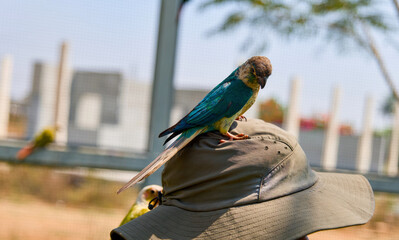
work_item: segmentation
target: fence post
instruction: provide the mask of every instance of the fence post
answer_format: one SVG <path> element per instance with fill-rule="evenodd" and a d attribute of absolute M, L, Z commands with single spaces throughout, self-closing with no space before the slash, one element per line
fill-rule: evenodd
<path fill-rule="evenodd" d="M 290 98 L 288 108 L 286 114 L 285 118 L 284 116 L 283 128 L 293 135 L 298 138 L 299 134 L 300 122 L 299 112 L 300 100 L 301 85 L 301 81 L 299 77 L 294 77 L 291 81 Z"/>
<path fill-rule="evenodd" d="M 373 134 L 372 127 L 373 118 L 374 112 L 374 100 L 372 96 L 367 96 L 366 103 L 364 108 L 363 123 L 363 128 L 362 133 L 359 139 L 357 157 L 357 170 L 363 173 L 367 173 L 370 168 L 372 149 Z"/>
<path fill-rule="evenodd" d="M 56 142 L 59 144 L 66 144 L 67 140 L 69 111 L 70 99 L 71 75 L 71 70 L 69 66 L 69 45 L 67 42 L 63 42 L 60 49 L 60 53 L 58 67 L 57 78 L 55 102 L 54 117 L 54 126 L 60 126 L 56 134 Z"/>
<path fill-rule="evenodd" d="M 324 169 L 328 170 L 332 170 L 336 169 L 337 158 L 339 138 L 338 110 L 339 110 L 341 90 L 340 87 L 336 87 L 333 93 L 333 97 L 331 105 L 329 117 L 327 125 L 327 129 L 324 141 L 323 151 L 322 158 L 322 165 Z"/>
<path fill-rule="evenodd" d="M 390 176 L 397 176 L 398 172 L 398 168 L 399 146 L 399 102 L 395 100 L 394 107 L 394 116 L 392 129 L 390 146 L 389 148 L 388 163 L 387 174 Z"/>
<path fill-rule="evenodd" d="M 378 174 L 380 175 L 384 175 L 385 173 L 384 164 L 385 160 L 386 146 L 386 141 L 385 137 L 381 137 L 380 145 L 379 149 L 380 149 L 378 156 Z"/>
<path fill-rule="evenodd" d="M 176 51 L 178 26 L 177 15 L 181 0 L 162 0 L 161 5 L 159 23 L 157 49 L 154 78 L 152 88 L 151 110 L 149 140 L 149 151 L 154 154 L 153 158 L 162 151 L 163 145 L 161 139 L 158 139 L 158 134 L 164 130 L 169 126 L 170 115 L 173 103 L 173 98 L 174 90 L 173 81 L 175 58 Z M 161 171 L 159 170 L 146 179 L 146 184 L 161 184 Z"/>
<path fill-rule="evenodd" d="M 12 60 L 11 56 L 5 56 L 2 61 L 1 63 L 0 70 L 0 138 L 7 138 L 8 134 L 9 115 L 10 111 L 10 89 L 11 85 L 12 67 Z"/>

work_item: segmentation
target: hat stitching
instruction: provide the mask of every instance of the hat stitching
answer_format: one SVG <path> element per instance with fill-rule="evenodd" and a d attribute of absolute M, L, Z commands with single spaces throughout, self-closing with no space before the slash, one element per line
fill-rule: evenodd
<path fill-rule="evenodd" d="M 273 135 L 257 135 L 255 136 L 250 136 L 250 139 L 260 139 L 261 141 L 265 139 L 270 139 L 281 142 L 282 143 L 286 145 L 287 145 L 292 151 L 294 148 L 289 142 L 284 140 L 277 136 Z"/>
<path fill-rule="evenodd" d="M 364 210 L 365 209 L 361 208 L 357 205 L 353 205 L 353 203 L 345 198 L 342 198 L 340 195 L 336 196 L 336 197 L 340 199 L 344 202 L 356 209 L 359 210 L 364 213 L 369 214 L 369 212 Z M 355 182 L 359 182 L 362 181 L 367 183 L 367 180 L 361 175 L 354 175 L 358 177 L 357 181 Z M 369 198 L 374 198 L 372 192 L 370 185 L 366 184 L 365 185 L 366 185 L 368 189 Z M 372 200 L 370 207 L 374 209 L 373 205 L 373 201 Z M 353 193 L 353 194 L 357 195 L 354 193 Z M 346 181 L 345 183 L 347 183 Z"/>
<path fill-rule="evenodd" d="M 275 175 L 281 168 L 284 168 L 284 164 L 287 158 L 288 159 L 294 152 L 292 148 L 291 150 L 293 151 L 286 156 L 272 169 L 266 174 L 263 176 L 262 177 L 261 186 L 264 185 L 265 181 L 269 179 Z M 297 146 L 296 144 L 295 148 Z"/>
<path fill-rule="evenodd" d="M 274 135 L 270 134 L 263 134 L 261 135 L 249 136 L 249 138 L 247 139 L 239 140 L 242 141 L 247 141 L 253 139 L 259 139 L 261 140 L 266 139 L 270 139 L 275 140 L 287 145 L 292 151 L 294 147 L 287 141 L 283 139 L 279 136 Z M 200 137 L 202 139 L 219 139 L 221 135 L 215 132 L 208 132 L 208 133 L 197 136 Z"/>
<path fill-rule="evenodd" d="M 258 202 L 255 202 L 256 205 L 256 203 L 265 202 L 277 199 L 286 197 L 294 194 L 299 193 L 303 191 L 312 192 L 322 192 L 324 188 L 323 188 L 325 185 L 325 181 L 321 181 L 318 179 L 320 179 L 318 175 L 316 175 L 316 179 L 314 183 L 311 185 L 305 188 L 294 191 L 290 193 L 272 198 L 262 201 L 259 199 L 260 195 L 260 192 L 258 195 Z M 249 203 L 246 205 L 253 204 L 255 203 Z"/>
<path fill-rule="evenodd" d="M 257 191 L 257 201 L 260 201 L 260 194 L 261 186 L 263 186 L 265 182 L 266 178 L 270 179 L 269 175 L 273 174 L 274 175 L 273 173 L 275 173 L 281 169 L 280 165 L 283 165 L 286 159 L 294 153 L 292 146 L 284 141 L 280 140 L 281 139 L 271 138 L 269 137 L 270 135 L 265 136 L 263 135 L 260 136 L 255 136 L 254 139 L 260 139 L 261 141 L 265 138 L 264 137 L 271 139 L 277 140 L 282 143 L 287 145 L 291 149 L 291 153 L 290 153 L 286 156 L 272 169 L 266 174 L 265 175 L 261 175 L 260 179 L 260 183 L 258 184 Z M 264 177 L 265 176 L 267 177 Z"/>
<path fill-rule="evenodd" d="M 323 181 L 319 181 L 318 178 L 315 183 L 311 186 L 305 189 L 303 189 L 299 191 L 293 192 L 284 196 L 281 196 L 274 199 L 280 198 L 291 195 L 296 194 L 303 191 L 312 192 L 319 190 L 317 191 L 322 191 L 323 189 L 322 187 L 325 185 Z M 260 203 L 253 202 L 251 203 L 250 203 L 234 206 L 226 207 L 218 209 L 216 211 L 227 209 L 242 207 Z M 181 209 L 185 211 L 192 212 L 200 213 L 202 212 L 200 211 L 194 211 L 185 209 Z M 203 211 L 202 213 L 210 213 L 215 212 L 215 210 L 211 210 L 209 211 Z M 207 215 L 205 216 L 201 216 L 206 218 L 213 217 L 208 215 Z M 167 206 L 170 207 L 174 207 L 180 209 L 182 208 L 175 206 Z M 273 200 L 273 199 L 270 199 L 266 201 L 261 201 L 263 202 L 267 202 Z M 174 217 L 177 219 L 179 219 L 178 215 Z M 184 220 L 182 219 L 181 219 L 179 220 Z"/>
<path fill-rule="evenodd" d="M 244 219 L 243 218 L 244 221 L 248 220 L 250 217 L 247 216 L 246 220 Z M 257 225 L 253 223 L 251 224 L 249 225 Z M 279 223 L 276 223 L 277 226 Z M 251 205 L 250 203 L 249 205 Z M 223 230 L 222 232 L 224 232 Z M 277 220 L 278 220 L 278 219 L 277 218 Z"/>

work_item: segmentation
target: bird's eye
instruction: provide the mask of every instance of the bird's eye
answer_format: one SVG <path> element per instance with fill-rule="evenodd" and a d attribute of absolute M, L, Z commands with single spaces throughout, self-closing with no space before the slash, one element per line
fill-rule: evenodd
<path fill-rule="evenodd" d="M 156 192 L 153 190 L 150 191 L 152 195 L 153 194 Z"/>

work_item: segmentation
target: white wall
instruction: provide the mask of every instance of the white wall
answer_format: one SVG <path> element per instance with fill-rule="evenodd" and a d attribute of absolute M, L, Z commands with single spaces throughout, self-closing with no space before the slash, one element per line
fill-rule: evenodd
<path fill-rule="evenodd" d="M 148 139 L 151 95 L 151 87 L 148 83 L 131 82 L 133 81 L 124 80 L 122 84 L 120 102 L 119 125 L 113 125 L 103 124 L 99 132 L 98 145 L 107 147 L 124 148 L 139 150 L 146 150 Z"/>

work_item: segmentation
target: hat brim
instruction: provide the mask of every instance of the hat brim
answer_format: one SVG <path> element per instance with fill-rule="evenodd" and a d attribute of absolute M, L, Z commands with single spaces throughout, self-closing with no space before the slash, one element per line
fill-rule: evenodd
<path fill-rule="evenodd" d="M 282 239 L 286 240 L 299 238 L 317 231 L 363 224 L 367 222 L 373 214 L 375 205 L 372 189 L 366 178 L 360 175 L 316 172 L 318 179 L 314 185 L 302 191 L 271 200 L 247 205 L 233 207 L 214 211 L 198 212 L 189 211 L 173 206 L 162 205 L 138 218 L 112 231 L 111 235 L 112 239 L 274 239 Z"/>

